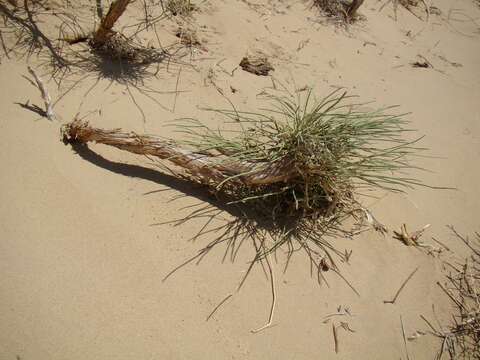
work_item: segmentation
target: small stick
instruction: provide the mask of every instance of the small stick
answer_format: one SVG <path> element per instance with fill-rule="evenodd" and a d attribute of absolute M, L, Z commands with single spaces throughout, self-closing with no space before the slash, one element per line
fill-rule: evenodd
<path fill-rule="evenodd" d="M 433 237 L 432 236 L 432 240 L 439 244 L 440 245 L 448 251 L 451 251 L 449 247 L 448 247 L 443 243 L 441 242 L 437 239 Z"/>
<path fill-rule="evenodd" d="M 42 80 L 34 71 L 30 66 L 28 66 L 28 70 L 29 72 L 33 77 L 36 83 L 36 85 L 40 91 L 42 99 L 44 100 L 45 106 L 45 114 L 48 119 L 52 121 L 56 118 L 54 114 L 50 96 Z"/>
<path fill-rule="evenodd" d="M 407 278 L 402 284 L 401 286 L 395 295 L 393 299 L 394 300 L 384 300 L 384 303 L 387 303 L 394 304 L 398 297 L 400 293 L 405 286 L 408 282 L 418 270 L 419 268 L 418 266 Z"/>
<path fill-rule="evenodd" d="M 335 353 L 339 354 L 338 353 L 339 351 L 339 347 L 338 340 L 337 331 L 334 323 L 332 323 L 332 327 L 334 340 L 334 347 Z"/>

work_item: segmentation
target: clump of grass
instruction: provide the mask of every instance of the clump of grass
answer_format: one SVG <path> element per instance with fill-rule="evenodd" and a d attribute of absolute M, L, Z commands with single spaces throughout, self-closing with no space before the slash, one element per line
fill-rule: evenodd
<path fill-rule="evenodd" d="M 406 121 L 402 115 L 389 114 L 390 108 L 375 110 L 365 110 L 361 105 L 350 102 L 353 98 L 337 91 L 318 101 L 314 101 L 311 91 L 303 99 L 290 96 L 270 97 L 274 107 L 261 113 L 240 112 L 235 110 L 213 110 L 238 126 L 233 132 L 234 136 L 225 136 L 223 132 L 213 130 L 192 119 L 187 119 L 181 129 L 190 135 L 190 139 L 184 143 L 199 152 L 223 154 L 228 158 L 220 160 L 243 165 L 245 171 L 226 177 L 219 183 L 215 184 L 215 190 L 227 193 L 237 202 L 254 202 L 267 209 L 275 217 L 280 214 L 300 214 L 315 217 L 332 215 L 343 209 L 351 209 L 355 201 L 355 194 L 366 190 L 379 189 L 398 191 L 422 183 L 403 174 L 404 170 L 412 168 L 408 160 L 421 149 L 414 145 L 420 139 L 410 140 L 404 138 L 404 134 L 413 130 L 405 129 Z"/>
<path fill-rule="evenodd" d="M 168 12 L 174 16 L 180 15 L 181 16 L 187 16 L 191 14 L 197 7 L 189 0 L 167 0 L 165 4 L 165 8 Z"/>

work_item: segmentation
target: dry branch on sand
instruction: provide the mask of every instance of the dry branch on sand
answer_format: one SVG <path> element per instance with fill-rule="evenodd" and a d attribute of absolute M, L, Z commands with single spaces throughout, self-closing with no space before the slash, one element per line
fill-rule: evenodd
<path fill-rule="evenodd" d="M 35 81 L 35 84 L 38 88 L 41 94 L 42 99 L 44 100 L 45 108 L 45 115 L 49 120 L 53 121 L 55 118 L 51 98 L 47 89 L 42 79 L 37 75 L 33 69 L 29 66 L 28 69 L 29 73 L 31 74 Z"/>

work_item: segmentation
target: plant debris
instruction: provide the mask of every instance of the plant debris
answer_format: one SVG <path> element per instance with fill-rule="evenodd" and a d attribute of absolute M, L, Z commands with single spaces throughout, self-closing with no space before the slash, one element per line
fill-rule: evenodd
<path fill-rule="evenodd" d="M 453 226 L 449 227 L 457 239 L 461 240 L 467 247 L 469 251 L 469 255 L 462 261 L 455 264 L 445 263 L 448 269 L 448 273 L 444 283 L 436 282 L 441 289 L 450 299 L 452 303 L 456 308 L 456 312 L 447 330 L 444 327 L 436 328 L 422 314 L 422 318 L 432 330 L 432 334 L 438 337 L 442 340 L 440 349 L 436 358 L 440 360 L 445 352 L 451 359 L 480 359 L 480 233 L 476 232 L 473 240 L 463 236 L 457 232 Z"/>
<path fill-rule="evenodd" d="M 336 90 L 320 100 L 315 100 L 311 89 L 306 94 L 270 95 L 266 98 L 273 102 L 271 108 L 258 113 L 233 110 L 210 110 L 238 128 L 225 132 L 209 128 L 196 119 L 178 119 L 176 125 L 186 138 L 179 142 L 151 135 L 141 135 L 116 129 L 106 130 L 90 126 L 88 122 L 76 119 L 62 128 L 65 143 L 81 143 L 95 142 L 111 146 L 137 154 L 156 157 L 171 165 L 170 171 L 183 179 L 203 185 L 226 206 L 232 209 L 242 206 L 240 222 L 251 237 L 253 226 L 258 237 L 257 254 L 253 262 L 265 260 L 268 254 L 283 246 L 288 246 L 289 257 L 297 246 L 292 246 L 293 241 L 306 251 L 320 283 L 323 279 L 323 272 L 328 270 L 340 276 L 358 296 L 356 289 L 340 274 L 333 255 L 345 262 L 350 255 L 336 250 L 325 237 L 352 236 L 364 225 L 366 211 L 356 199 L 356 194 L 375 189 L 398 191 L 416 185 L 423 185 L 420 181 L 403 176 L 397 177 L 396 172 L 406 170 L 409 157 L 421 150 L 414 145 L 418 140 L 404 139 L 405 123 L 401 115 L 388 114 L 387 109 L 365 111 L 358 103 L 347 102 L 350 97 Z M 343 221 L 353 217 L 353 229 L 346 228 Z M 212 246 L 207 246 L 197 256 L 209 251 Z M 236 229 L 228 224 L 227 235 Z M 378 230 L 384 230 L 384 226 L 378 225 Z"/>
<path fill-rule="evenodd" d="M 386 300 L 382 301 L 386 304 L 388 303 L 390 304 L 394 304 L 396 301 L 401 292 L 408 282 L 414 275 L 418 270 L 419 268 L 417 267 L 416 269 L 412 271 L 412 272 L 406 279 L 402 284 L 396 293 L 392 300 Z"/>
<path fill-rule="evenodd" d="M 348 2 L 343 0 L 314 0 L 314 4 L 326 15 L 348 23 L 353 21 L 359 18 L 357 11 L 361 6 L 364 2 L 364 0 L 352 0 Z"/>
<path fill-rule="evenodd" d="M 200 41 L 197 36 L 196 32 L 192 29 L 179 27 L 174 35 L 181 40 L 179 41 L 184 45 L 188 47 L 200 46 L 202 45 Z"/>
<path fill-rule="evenodd" d="M 416 231 L 410 234 L 407 230 L 406 223 L 401 226 L 400 232 L 394 231 L 394 238 L 403 242 L 405 245 L 410 246 L 422 246 L 422 243 L 419 242 L 419 238 L 422 236 L 426 229 L 427 229 L 432 225 L 428 224 L 426 225 L 421 229 Z"/>
<path fill-rule="evenodd" d="M 243 58 L 239 64 L 243 70 L 260 76 L 268 76 L 269 72 L 274 70 L 273 66 L 272 66 L 265 55 L 251 55 Z"/>
<path fill-rule="evenodd" d="M 183 16 L 187 16 L 197 9 L 197 6 L 194 4 L 189 0 L 167 0 L 165 6 L 165 8 L 171 15 L 176 16 L 178 15 Z"/>

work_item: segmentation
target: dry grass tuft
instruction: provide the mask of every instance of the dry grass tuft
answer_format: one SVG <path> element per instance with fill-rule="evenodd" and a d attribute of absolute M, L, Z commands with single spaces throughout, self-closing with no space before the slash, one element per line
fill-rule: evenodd
<path fill-rule="evenodd" d="M 460 234 L 452 227 L 450 227 L 455 237 L 464 243 L 468 248 L 469 252 L 469 256 L 462 261 L 454 264 L 446 263 L 448 267 L 448 274 L 444 283 L 437 282 L 438 286 L 443 290 L 450 299 L 455 307 L 455 311 L 452 322 L 446 332 L 441 328 L 437 329 L 427 320 L 422 316 L 436 336 L 442 339 L 442 343 L 441 348 L 437 355 L 436 359 L 441 359 L 445 353 L 452 359 L 480 359 L 480 234 L 476 232 L 473 240 Z"/>

